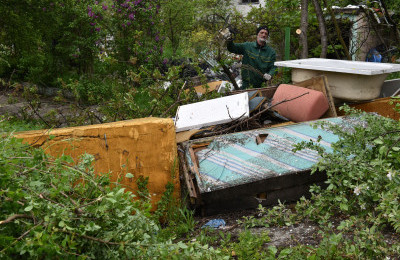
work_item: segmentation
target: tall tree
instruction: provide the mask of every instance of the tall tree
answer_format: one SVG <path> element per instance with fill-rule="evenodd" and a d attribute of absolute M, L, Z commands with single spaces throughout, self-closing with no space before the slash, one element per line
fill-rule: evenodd
<path fill-rule="evenodd" d="M 308 0 L 301 0 L 301 19 L 300 28 L 301 32 L 300 34 L 300 38 L 302 49 L 301 54 L 301 58 L 308 58 L 308 46 L 307 39 L 308 19 Z"/>
<path fill-rule="evenodd" d="M 352 59 L 350 55 L 349 50 L 342 36 L 342 33 L 339 26 L 335 16 L 335 14 L 331 7 L 331 5 L 326 1 L 328 0 L 323 0 L 325 7 L 329 12 L 331 16 L 332 21 L 334 25 L 337 36 L 342 46 L 347 59 L 349 60 L 353 60 Z"/>
<path fill-rule="evenodd" d="M 196 6 L 193 1 L 181 0 L 162 0 L 161 3 L 161 12 L 163 23 L 162 27 L 166 36 L 170 41 L 173 53 L 175 55 L 180 45 L 182 40 L 186 34 L 192 30 L 194 25 L 195 20 Z"/>
<path fill-rule="evenodd" d="M 313 3 L 317 18 L 319 25 L 320 34 L 321 40 L 321 52 L 320 57 L 322 58 L 326 58 L 327 54 L 327 50 L 328 42 L 326 26 L 325 21 L 323 14 L 323 12 L 320 4 L 318 0 L 313 0 Z"/>
<path fill-rule="evenodd" d="M 392 27 L 393 25 L 393 30 L 395 34 L 396 40 L 399 44 L 400 40 L 400 33 L 398 27 L 396 23 L 389 14 L 387 6 L 385 1 L 383 0 L 378 1 L 381 3 L 383 9 L 383 13 L 386 18 L 390 24 Z"/>

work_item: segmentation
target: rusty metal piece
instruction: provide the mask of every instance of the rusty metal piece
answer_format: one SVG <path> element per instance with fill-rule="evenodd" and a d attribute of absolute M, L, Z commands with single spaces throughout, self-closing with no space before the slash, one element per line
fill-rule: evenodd
<path fill-rule="evenodd" d="M 394 119 L 399 121 L 400 117 L 399 113 L 394 110 L 395 106 L 395 104 L 400 104 L 400 100 L 396 99 L 392 99 L 391 97 L 385 97 L 387 98 L 382 98 L 366 102 L 354 104 L 350 104 L 349 106 L 353 108 L 361 110 L 367 112 L 375 112 L 382 116 Z M 339 115 L 344 115 L 343 111 L 340 111 Z M 390 101 L 393 101 L 393 104 L 389 104 Z"/>

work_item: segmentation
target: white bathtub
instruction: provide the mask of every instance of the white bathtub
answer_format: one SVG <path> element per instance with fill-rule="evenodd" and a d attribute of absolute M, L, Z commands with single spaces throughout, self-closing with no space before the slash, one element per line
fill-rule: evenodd
<path fill-rule="evenodd" d="M 400 64 L 367 62 L 340 60 L 316 58 L 312 58 L 308 59 L 304 59 L 284 61 L 275 62 L 275 66 L 292 68 L 292 80 L 294 84 L 311 78 L 318 75 L 323 75 L 327 76 L 328 81 L 333 97 L 338 99 L 360 101 L 374 99 L 379 97 L 383 83 L 389 73 L 400 71 Z"/>

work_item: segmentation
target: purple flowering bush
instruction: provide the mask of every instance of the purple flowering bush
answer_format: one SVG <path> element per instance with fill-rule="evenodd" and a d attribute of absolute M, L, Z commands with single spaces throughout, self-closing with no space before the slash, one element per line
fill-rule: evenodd
<path fill-rule="evenodd" d="M 113 0 L 109 10 L 113 18 L 110 23 L 112 29 L 111 33 L 113 40 L 113 48 L 115 57 L 121 61 L 128 61 L 132 58 L 136 58 L 136 65 L 146 65 L 149 63 L 154 64 L 161 61 L 163 52 L 162 45 L 159 41 L 160 40 L 159 21 L 159 14 L 160 8 L 156 0 Z"/>
<path fill-rule="evenodd" d="M 86 77 L 100 72 L 108 74 L 113 71 L 104 71 L 104 67 L 112 68 L 106 62 L 113 61 L 120 66 L 120 71 L 125 71 L 131 58 L 137 58 L 137 65 L 155 64 L 154 60 L 161 61 L 163 49 L 160 40 L 162 36 L 159 31 L 158 18 L 160 6 L 153 0 L 122 0 L 104 1 L 82 0 L 58 0 L 16 1 L 6 0 L 0 3 L 3 24 L 0 35 L 2 45 L 1 50 L 1 59 L 8 62 L 0 63 L 0 69 L 1 77 L 12 74 L 17 78 L 37 83 L 42 81 L 46 84 L 53 84 L 57 78 L 73 75 Z"/>
<path fill-rule="evenodd" d="M 93 104 L 106 104 L 110 107 L 108 102 L 113 102 L 122 110 L 136 111 L 127 115 L 122 111 L 121 116 L 111 118 L 116 119 L 160 114 L 164 108 L 172 104 L 153 105 L 151 101 L 167 95 L 163 93 L 162 85 L 171 80 L 173 88 L 169 103 L 174 103 L 181 87 L 188 77 L 183 77 L 181 71 L 186 64 L 171 64 L 166 60 L 178 60 L 183 56 L 191 56 L 196 64 L 196 51 L 190 52 L 182 49 L 190 49 L 192 42 L 188 40 L 202 19 L 195 20 L 196 11 L 201 9 L 202 0 L 196 4 L 181 0 L 160 5 L 158 0 L 42 0 L 32 1 L 22 0 L 15 3 L 10 0 L 0 1 L 0 10 L 3 15 L 0 20 L 5 22 L 5 26 L 0 28 L 0 77 L 17 81 L 26 81 L 46 87 L 57 87 L 74 94 L 77 101 Z M 171 70 L 176 70 L 177 77 L 169 76 Z M 198 13 L 199 17 L 204 16 L 204 11 L 209 9 Z M 142 104 L 145 108 L 137 107 Z M 112 108 L 111 113 L 117 111 Z M 131 96 L 127 97 L 128 92 Z"/>

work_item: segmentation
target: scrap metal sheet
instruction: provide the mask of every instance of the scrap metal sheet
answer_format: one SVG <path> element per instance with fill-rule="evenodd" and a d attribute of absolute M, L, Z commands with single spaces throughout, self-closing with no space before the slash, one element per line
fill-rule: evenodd
<path fill-rule="evenodd" d="M 305 122 L 296 124 L 264 129 L 260 129 L 217 137 L 207 146 L 203 149 L 195 150 L 196 163 L 199 173 L 196 177 L 200 192 L 203 193 L 248 183 L 264 179 L 310 169 L 319 159 L 318 154 L 312 150 L 302 150 L 295 153 L 292 150 L 294 146 L 302 141 L 316 140 L 321 137 L 320 144 L 329 151 L 331 151 L 331 144 L 337 141 L 338 137 L 329 131 L 318 128 L 314 129 L 310 122 Z M 343 119 L 341 118 L 322 119 L 335 124 L 341 123 Z M 190 153 L 186 153 L 189 165 L 193 167 L 192 157 Z M 261 142 L 257 142 L 257 137 L 267 137 Z"/>

